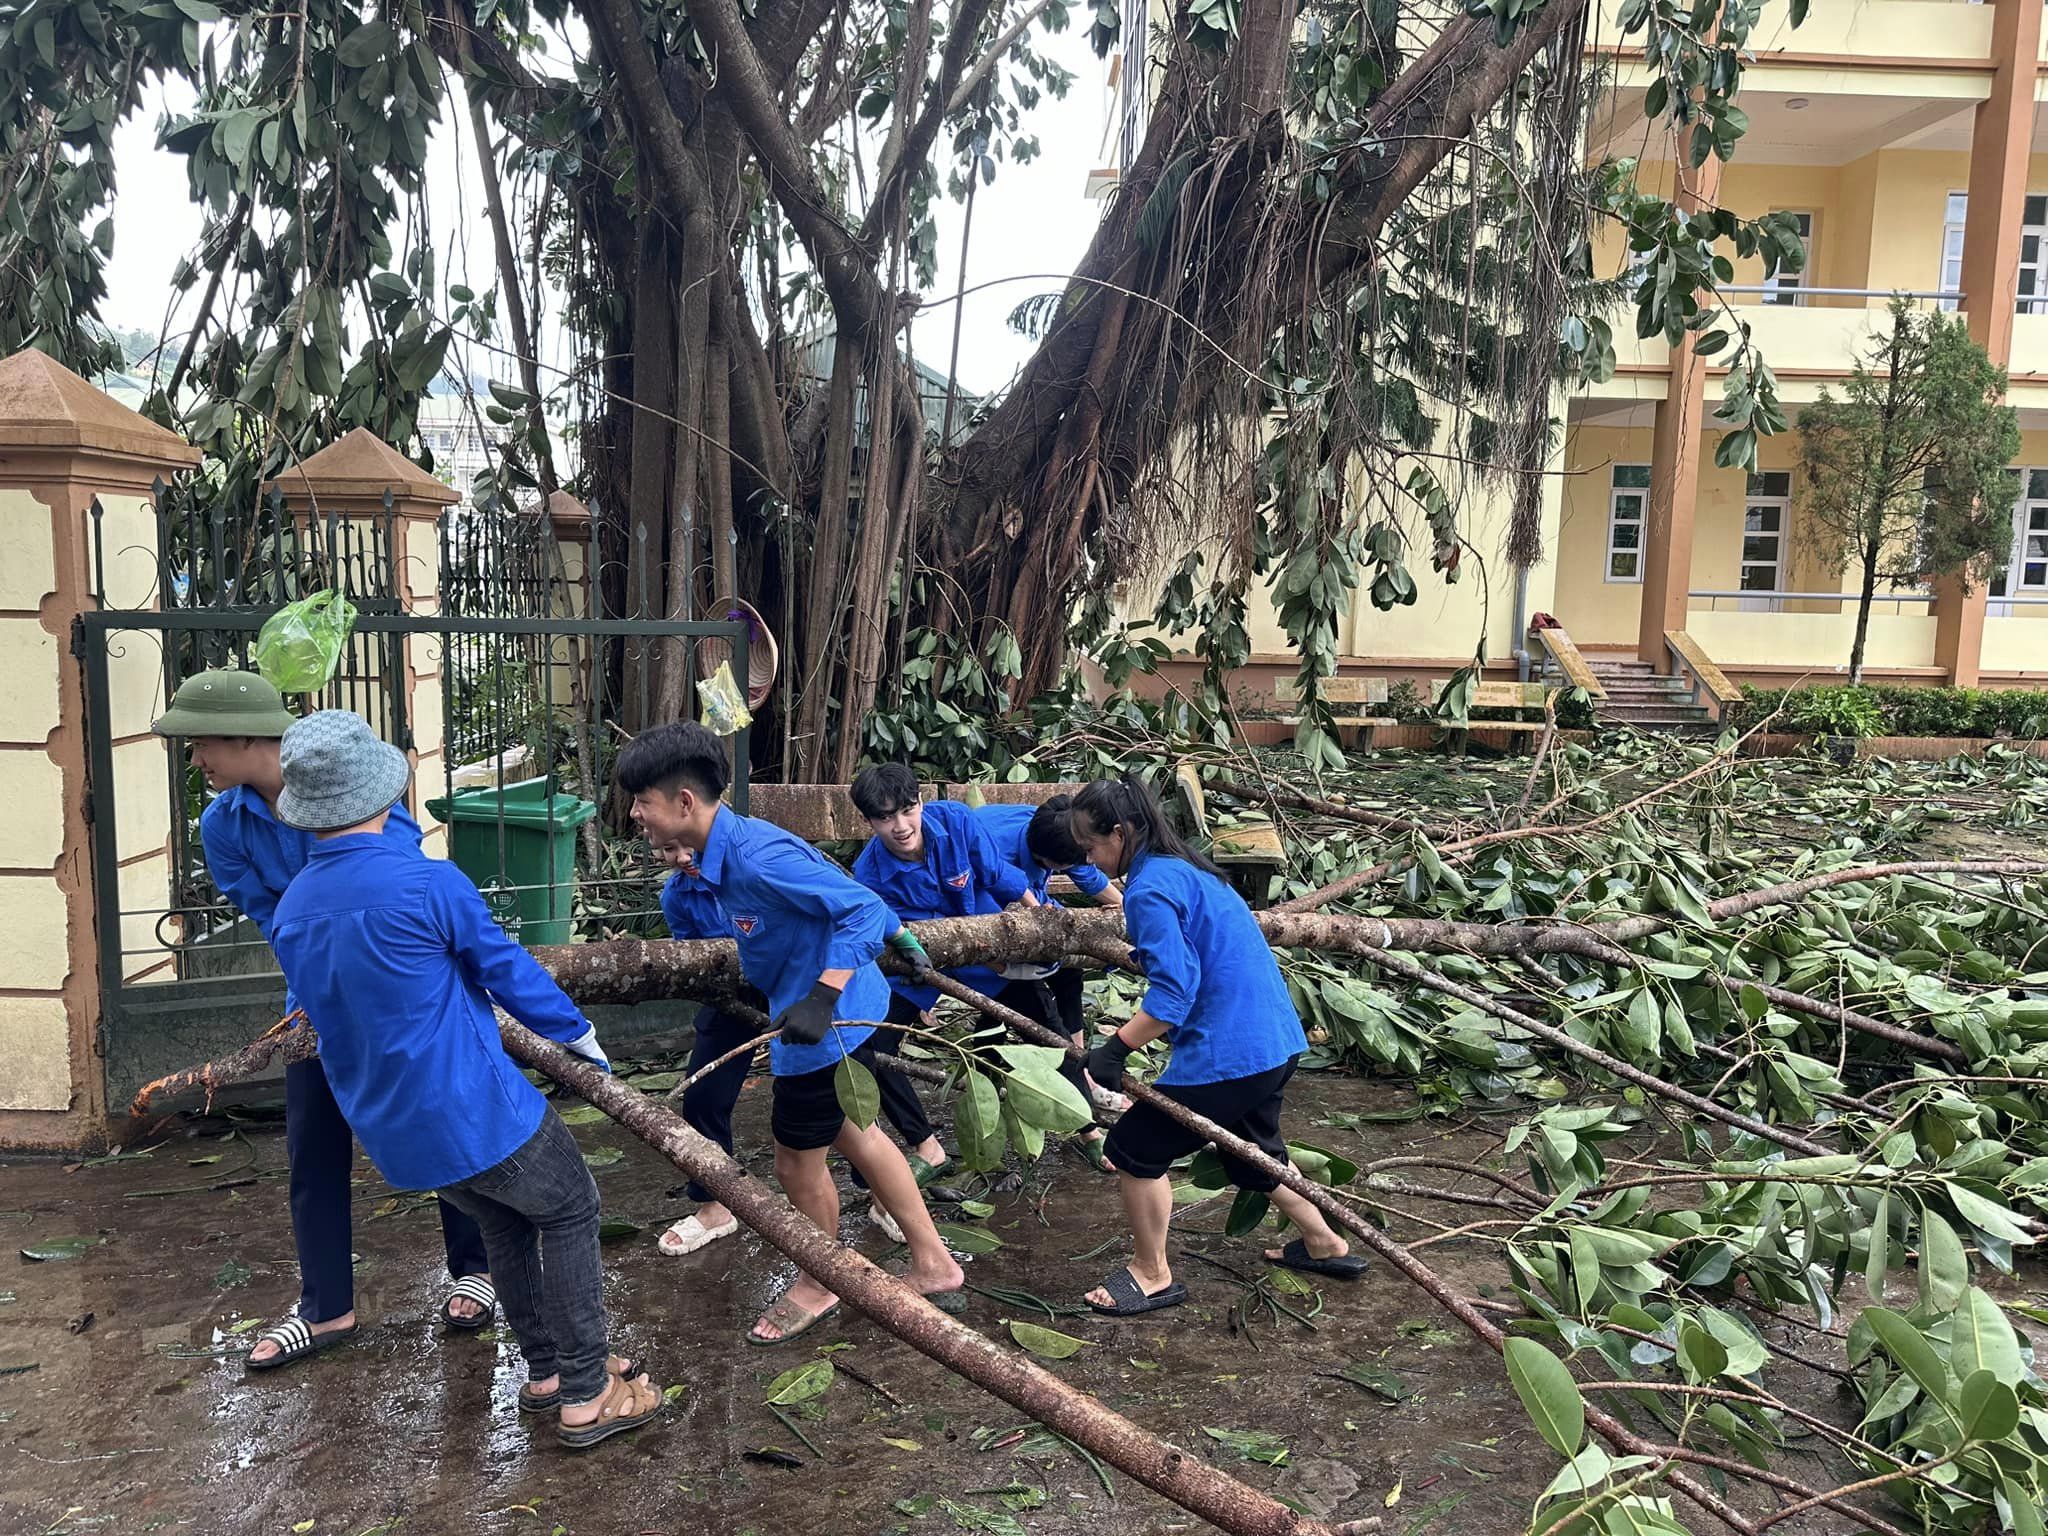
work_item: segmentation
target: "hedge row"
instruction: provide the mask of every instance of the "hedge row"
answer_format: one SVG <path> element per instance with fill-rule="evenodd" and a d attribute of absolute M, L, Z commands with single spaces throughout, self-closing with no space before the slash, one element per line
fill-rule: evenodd
<path fill-rule="evenodd" d="M 2048 736 L 2048 690 L 1994 690 L 1909 686 L 1867 686 L 1863 687 L 1812 687 L 1793 690 L 1745 688 L 1743 701 L 1731 712 L 1730 720 L 1748 729 L 1783 707 L 1772 730 L 1858 737 L 1889 736 L 1979 738 Z"/>

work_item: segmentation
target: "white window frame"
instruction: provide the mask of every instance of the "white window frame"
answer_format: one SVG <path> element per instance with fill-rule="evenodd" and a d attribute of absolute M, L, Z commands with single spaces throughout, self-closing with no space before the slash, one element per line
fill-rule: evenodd
<path fill-rule="evenodd" d="M 1763 302 L 1768 305 L 1805 307 L 1809 301 L 1801 290 L 1811 285 L 1815 264 L 1817 216 L 1813 211 L 1801 209 L 1786 209 L 1777 211 L 1789 213 L 1796 219 L 1805 220 L 1805 227 L 1801 235 L 1804 257 L 1801 270 L 1795 273 L 1780 267 L 1767 282 L 1769 290 L 1763 297 Z"/>
<path fill-rule="evenodd" d="M 2019 467 L 2020 489 L 2013 511 L 2013 540 L 2006 560 L 1990 582 L 1988 613 L 1994 616 L 2012 616 L 2013 604 L 1999 600 L 2016 596 L 2048 597 L 2048 466 Z M 2038 580 L 2027 580 L 2027 565 L 2036 564 L 2044 566 Z M 2030 551 L 2030 541 L 2039 540 L 2044 549 L 2037 559 Z M 2031 494 L 2038 476 L 2041 494 Z"/>
<path fill-rule="evenodd" d="M 2040 221 L 2023 223 L 2021 233 L 2020 288 L 2015 300 L 2017 314 L 2048 314 L 2048 210 Z M 1947 197 L 1939 288 L 1946 292 L 1960 292 L 1963 286 L 1963 259 L 1968 201 L 1966 192 L 1952 190 Z M 2025 262 L 2025 242 L 2031 238 L 2036 243 L 2033 262 Z M 1939 300 L 1942 310 L 1953 312 L 1959 308 L 1957 299 Z M 2030 202 L 2043 199 L 2043 194 L 2029 190 L 2025 199 Z"/>
<path fill-rule="evenodd" d="M 1964 248 L 1967 214 L 1967 191 L 1952 191 L 1947 194 L 1943 243 L 1938 288 L 1944 292 L 1961 293 Z M 1953 312 L 1959 308 L 1959 300 L 1952 298 L 1939 300 L 1941 310 Z"/>
<path fill-rule="evenodd" d="M 1651 464 L 1617 463 L 1611 467 L 1609 509 L 1603 572 L 1604 581 L 1614 584 L 1638 584 L 1642 583 L 1650 494 Z M 1630 526 L 1636 529 L 1636 542 L 1633 549 L 1617 545 L 1617 528 Z M 1614 569 L 1617 555 L 1634 557 L 1634 575 L 1617 575 Z M 1623 499 L 1632 499 L 1636 505 L 1632 516 L 1623 516 L 1622 509 Z M 1621 483 L 1626 472 L 1632 477 L 1639 471 L 1643 483 L 1639 485 Z"/>
<path fill-rule="evenodd" d="M 1774 475 L 1784 477 L 1786 490 L 1781 494 L 1765 491 L 1752 491 L 1746 481 L 1738 558 L 1737 589 L 1746 593 L 1754 591 L 1755 595 L 1743 597 L 1738 603 L 1739 612 L 1781 612 L 1786 545 L 1790 516 L 1790 474 L 1785 471 L 1767 472 L 1751 476 L 1751 480 L 1767 482 Z M 1748 524 L 1752 509 L 1775 509 L 1779 515 L 1775 530 L 1750 530 Z M 1769 560 L 1750 558 L 1747 553 L 1747 542 L 1752 537 L 1772 539 L 1775 552 Z M 1744 578 L 1751 567 L 1768 567 L 1771 573 L 1771 587 L 1751 589 Z"/>
<path fill-rule="evenodd" d="M 2030 191 L 2024 196 L 2023 207 L 2040 203 L 2040 218 L 2034 221 L 2023 221 L 2021 232 L 2021 259 L 2018 274 L 2017 312 L 2021 314 L 2048 314 L 2048 196 Z M 2034 241 L 2034 258 L 2030 263 L 2026 258 L 2026 242 Z"/>

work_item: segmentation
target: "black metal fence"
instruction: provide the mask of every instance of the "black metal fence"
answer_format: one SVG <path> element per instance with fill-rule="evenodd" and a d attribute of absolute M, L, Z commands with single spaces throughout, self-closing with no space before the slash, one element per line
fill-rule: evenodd
<path fill-rule="evenodd" d="M 645 661 L 656 649 L 722 641 L 745 676 L 747 633 L 744 624 L 604 618 L 593 609 L 593 584 L 577 581 L 547 519 L 452 513 L 441 520 L 439 613 L 405 613 L 398 568 L 404 526 L 387 497 L 382 514 L 327 517 L 270 497 L 256 509 L 158 516 L 154 592 L 96 592 L 102 610 L 82 617 L 72 643 L 85 683 L 102 997 L 101 1041 L 110 1093 L 119 1097 L 156 1075 L 245 1042 L 281 1012 L 283 985 L 261 934 L 223 898 L 209 875 L 197 826 L 208 795 L 177 744 L 151 739 L 147 722 L 195 670 L 249 664 L 259 629 L 281 604 L 335 585 L 359 611 L 333 682 L 308 705 L 355 709 L 386 739 L 421 754 L 416 796 L 428 833 L 475 881 L 508 931 L 530 944 L 659 931 L 657 892 L 666 872 L 606 807 L 606 788 L 617 751 L 621 662 Z M 746 808 L 748 738 L 735 739 L 734 804 Z M 99 571 L 107 571 L 105 513 L 93 511 Z"/>

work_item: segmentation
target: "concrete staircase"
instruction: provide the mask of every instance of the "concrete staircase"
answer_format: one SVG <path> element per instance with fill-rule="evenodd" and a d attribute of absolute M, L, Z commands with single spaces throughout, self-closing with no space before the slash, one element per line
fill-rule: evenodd
<path fill-rule="evenodd" d="M 1607 695 L 1596 703 L 1596 717 L 1603 726 L 1629 726 L 1646 731 L 1683 734 L 1712 735 L 1716 729 L 1705 708 L 1693 701 L 1690 685 L 1684 679 L 1657 673 L 1649 664 L 1636 660 L 1588 655 L 1586 661 Z"/>

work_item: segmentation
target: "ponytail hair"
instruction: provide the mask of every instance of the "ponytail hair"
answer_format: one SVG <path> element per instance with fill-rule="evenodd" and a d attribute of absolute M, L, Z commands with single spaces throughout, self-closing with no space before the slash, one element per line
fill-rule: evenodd
<path fill-rule="evenodd" d="M 1122 828 L 1131 861 L 1140 853 L 1180 859 L 1211 875 L 1222 877 L 1222 872 L 1210 859 L 1190 846 L 1168 822 L 1156 797 L 1140 778 L 1128 773 L 1117 779 L 1094 780 L 1073 798 L 1072 814 L 1084 818 L 1098 837 L 1118 827 Z"/>

